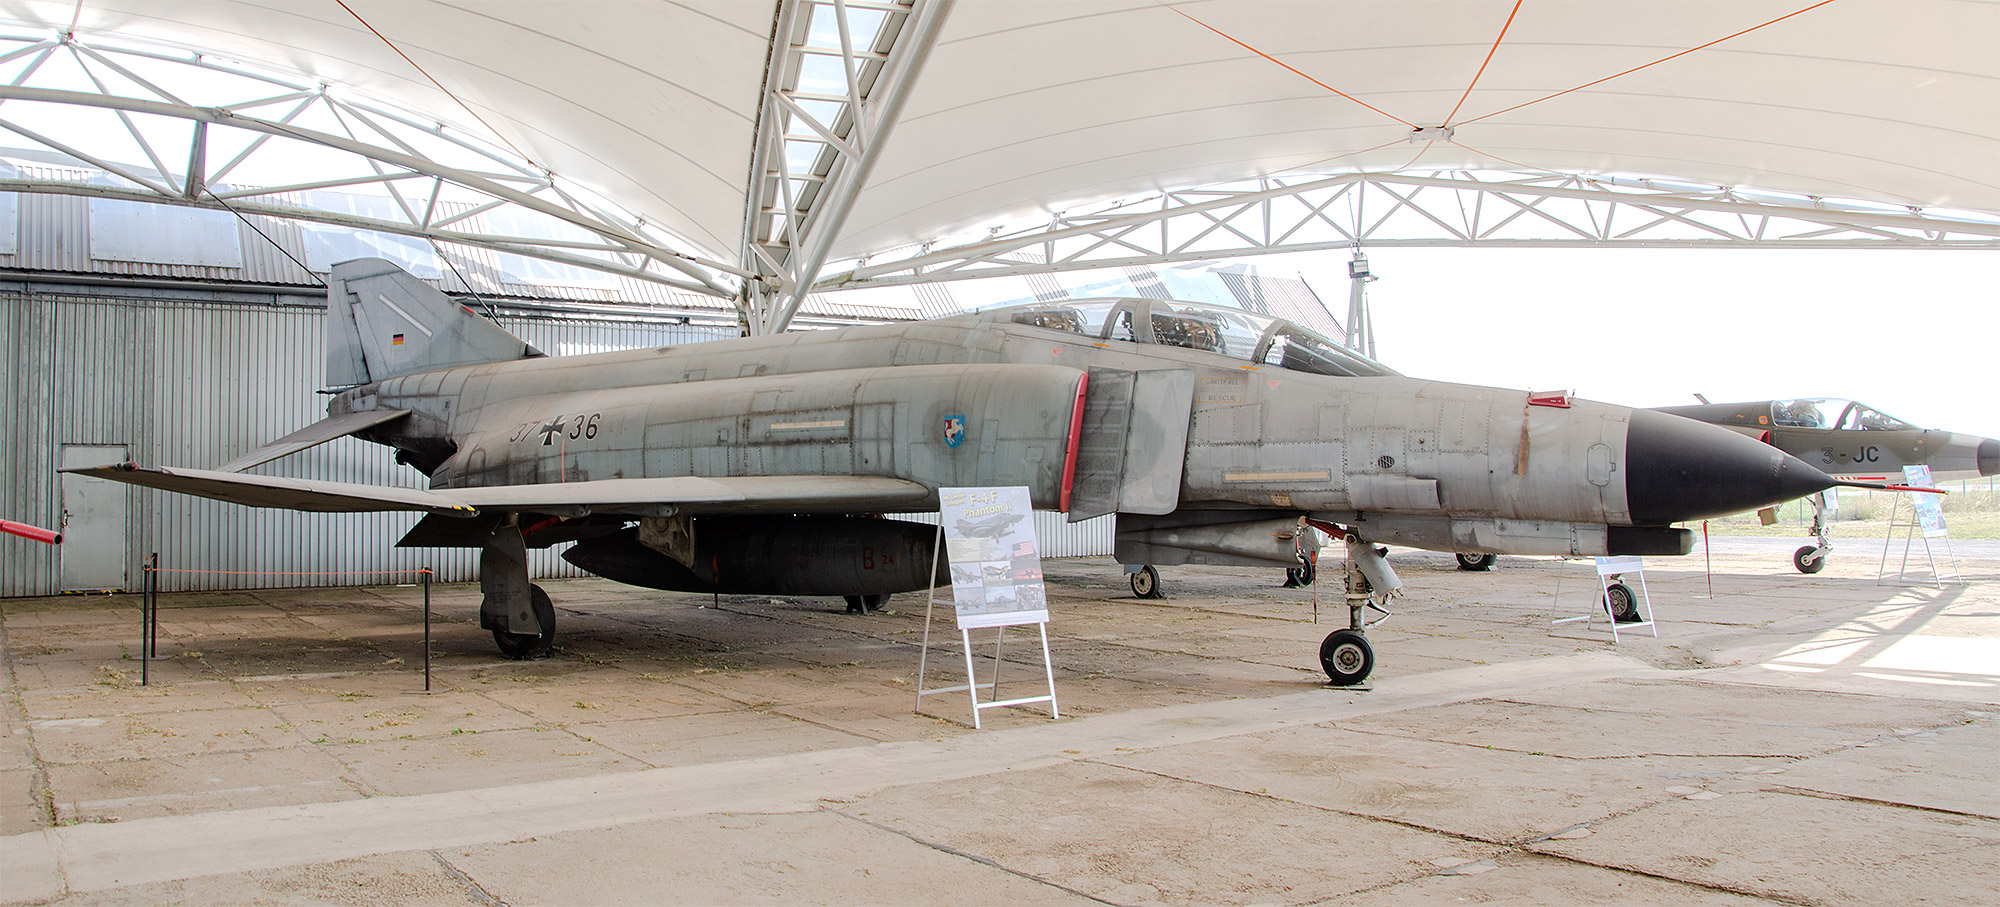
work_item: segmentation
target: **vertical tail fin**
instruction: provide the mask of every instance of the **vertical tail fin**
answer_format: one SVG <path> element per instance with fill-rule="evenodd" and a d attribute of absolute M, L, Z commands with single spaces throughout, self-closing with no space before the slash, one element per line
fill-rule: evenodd
<path fill-rule="evenodd" d="M 424 371 L 543 356 L 537 349 L 386 260 L 368 258 L 334 264 L 328 287 L 328 340 L 326 378 L 328 387 L 353 386 Z"/>

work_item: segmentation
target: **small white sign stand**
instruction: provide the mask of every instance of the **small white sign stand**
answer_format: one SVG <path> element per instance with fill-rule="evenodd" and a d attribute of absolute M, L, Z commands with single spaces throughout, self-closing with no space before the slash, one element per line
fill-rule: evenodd
<path fill-rule="evenodd" d="M 1600 580 L 1600 597 L 1584 615 L 1556 619 L 1551 621 L 1551 627 L 1577 621 L 1584 621 L 1588 630 L 1595 616 L 1601 613 L 1607 618 L 1614 644 L 1618 643 L 1621 624 L 1617 620 L 1610 601 L 1610 586 L 1627 574 L 1637 574 L 1641 586 L 1640 593 L 1634 604 L 1640 611 L 1641 620 L 1622 624 L 1626 630 L 1649 629 L 1654 638 L 1659 637 L 1643 573 L 1643 558 L 1638 556 L 1595 557 L 1596 570 Z M 1560 597 L 1561 574 L 1558 574 L 1556 600 Z"/>
<path fill-rule="evenodd" d="M 925 688 L 931 625 L 937 599 L 935 583 L 930 589 L 917 685 L 916 713 L 922 714 L 923 696 L 964 691 L 970 696 L 973 728 L 981 729 L 981 710 L 1048 702 L 1052 720 L 1059 717 L 1046 630 L 1048 612 L 1028 489 L 1019 486 L 1002 488 L 940 488 L 941 510 L 931 575 L 935 577 L 939 556 L 948 549 L 951 556 L 953 602 L 960 632 L 967 684 L 937 688 Z M 1033 624 L 1038 630 L 1045 673 L 1047 694 L 1001 700 L 998 693 L 1006 627 Z M 985 684 L 977 683 L 970 631 L 989 628 L 996 630 L 992 680 Z M 978 698 L 981 686 L 990 690 L 988 702 Z"/>
<path fill-rule="evenodd" d="M 1918 492 L 1906 492 L 1892 499 L 1892 513 L 1889 523 L 1881 562 L 1878 567 L 1878 586 L 1887 582 L 1886 560 L 1897 529 L 1904 529 L 1905 543 L 1896 581 L 1905 581 L 1908 576 L 1911 548 L 1919 528 L 1933 584 L 1941 590 L 1946 581 L 1962 585 L 1963 580 L 1950 539 L 1937 495 Z M 1932 477 L 1928 466 L 1904 466 L 1906 483 L 1913 487 L 1932 487 Z M 1936 551 L 1932 543 L 1933 538 L 1940 539 L 1950 568 L 1949 574 L 1940 569 Z M 1912 505 L 1908 523 L 1901 520 L 1901 504 L 1905 496 L 1910 498 Z"/>

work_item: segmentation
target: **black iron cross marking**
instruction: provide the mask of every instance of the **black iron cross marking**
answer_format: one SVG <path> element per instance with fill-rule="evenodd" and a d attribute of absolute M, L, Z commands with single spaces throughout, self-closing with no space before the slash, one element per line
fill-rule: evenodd
<path fill-rule="evenodd" d="M 539 430 L 544 439 L 543 446 L 552 446 L 554 437 L 562 433 L 565 420 L 563 416 L 558 417 L 543 425 Z"/>

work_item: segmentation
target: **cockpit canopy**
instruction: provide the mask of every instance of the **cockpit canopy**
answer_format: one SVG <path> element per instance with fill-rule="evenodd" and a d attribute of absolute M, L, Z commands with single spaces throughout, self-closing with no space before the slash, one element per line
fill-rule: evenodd
<path fill-rule="evenodd" d="M 1853 430 L 1913 430 L 1915 426 L 1857 402 L 1835 398 L 1804 398 L 1800 399 L 1772 401 L 1771 406 L 1771 425 L 1783 427 Z"/>
<path fill-rule="evenodd" d="M 1215 353 L 1244 361 L 1317 374 L 1352 377 L 1393 376 L 1399 373 L 1349 350 L 1327 338 L 1288 320 L 1222 307 L 1168 300 L 1131 298 L 1074 300 L 1010 307 L 985 313 L 995 320 L 1058 330 L 1091 338 L 1180 347 Z"/>

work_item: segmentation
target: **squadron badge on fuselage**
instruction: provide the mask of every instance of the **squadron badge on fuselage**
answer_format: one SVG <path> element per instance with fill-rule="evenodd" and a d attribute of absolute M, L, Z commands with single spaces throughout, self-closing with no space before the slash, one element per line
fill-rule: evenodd
<path fill-rule="evenodd" d="M 950 415 L 944 417 L 943 430 L 943 438 L 947 446 L 954 449 L 960 446 L 965 436 L 965 415 Z"/>

